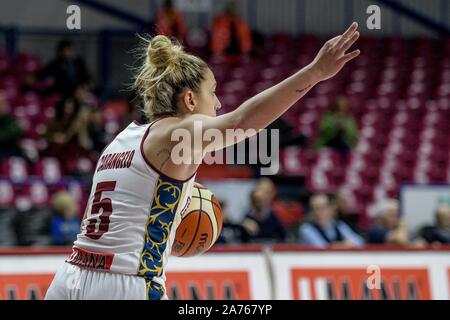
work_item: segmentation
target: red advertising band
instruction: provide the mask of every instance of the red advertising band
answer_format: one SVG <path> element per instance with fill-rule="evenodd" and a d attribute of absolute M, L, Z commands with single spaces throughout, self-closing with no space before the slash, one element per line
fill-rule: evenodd
<path fill-rule="evenodd" d="M 105 271 L 110 270 L 113 260 L 114 254 L 97 253 L 88 251 L 74 246 L 72 249 L 72 253 L 69 258 L 66 262 L 67 262 L 80 267 L 85 268 Z"/>

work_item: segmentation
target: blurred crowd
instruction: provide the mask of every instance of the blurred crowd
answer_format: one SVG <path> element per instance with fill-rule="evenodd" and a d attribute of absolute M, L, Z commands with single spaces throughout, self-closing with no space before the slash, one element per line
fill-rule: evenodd
<path fill-rule="evenodd" d="M 105 111 L 95 92 L 95 85 L 83 59 L 77 54 L 74 44 L 68 40 L 63 40 L 58 43 L 53 59 L 41 69 L 27 73 L 21 84 L 20 91 L 24 94 L 28 92 L 56 101 L 52 118 L 40 135 L 46 141 L 45 147 L 39 150 L 39 157 L 57 157 L 63 165 L 70 163 L 66 171 L 71 174 L 78 174 L 78 170 L 73 170 L 70 159 L 88 158 L 94 163 L 105 146 L 119 129 L 127 125 L 129 121 L 140 118 L 138 107 L 131 101 L 126 107 L 125 116 L 115 130 L 109 130 L 105 123 Z M 357 128 L 354 120 L 349 112 L 345 97 L 336 97 L 336 103 L 321 120 L 319 138 L 315 141 L 308 141 L 308 137 L 301 133 L 297 133 L 287 121 L 281 118 L 270 125 L 269 129 L 280 129 L 282 133 L 280 142 L 282 147 L 291 145 L 335 148 L 345 155 L 357 143 Z M 232 60 L 252 53 L 254 34 L 247 23 L 239 14 L 237 3 L 231 1 L 214 19 L 210 29 L 209 53 L 214 56 L 221 56 Z M 0 91 L 0 160 L 13 156 L 22 156 L 33 162 L 37 156 L 28 154 L 18 143 L 25 132 L 10 111 L 11 107 L 4 93 Z M 171 0 L 166 0 L 158 14 L 155 23 L 158 32 L 176 38 L 183 43 L 187 42 L 188 30 L 182 14 L 176 9 Z M 72 150 L 69 154 L 62 150 Z"/>
<path fill-rule="evenodd" d="M 218 243 L 298 243 L 314 247 L 357 248 L 369 244 L 393 244 L 414 247 L 421 247 L 427 244 L 450 244 L 450 208 L 447 204 L 435 208 L 435 221 L 433 225 L 424 226 L 412 233 L 408 232 L 407 222 L 400 216 L 398 199 L 385 199 L 376 205 L 368 223 L 361 223 L 362 213 L 355 208 L 352 193 L 342 188 L 331 194 L 322 193 L 312 194 L 305 200 L 284 201 L 277 190 L 277 186 L 269 178 L 260 178 L 248 201 L 248 212 L 242 213 L 240 222 L 231 221 L 227 212 L 227 204 L 223 202 L 224 224 Z M 63 39 L 57 46 L 54 58 L 45 66 L 36 72 L 27 74 L 20 89 L 23 93 L 32 92 L 45 97 L 56 97 L 54 116 L 40 136 L 47 142 L 37 157 L 56 157 L 67 167 L 63 171 L 72 175 L 92 175 L 92 167 L 72 169 L 72 159 L 86 158 L 95 163 L 103 149 L 121 127 L 128 125 L 131 120 L 140 118 L 138 107 L 132 101 L 127 105 L 119 126 L 110 131 L 105 123 L 105 111 L 96 94 L 95 84 L 85 62 L 77 55 L 73 43 Z M 0 246 L 17 245 L 70 245 L 79 231 L 82 208 L 69 191 L 60 191 L 52 195 L 51 205 L 14 212 L 13 207 L 0 207 Z M 281 129 L 280 142 L 282 148 L 293 145 L 311 149 L 330 148 L 336 149 L 345 161 L 357 143 L 359 134 L 357 124 L 349 109 L 346 96 L 338 96 L 320 120 L 318 137 L 313 142 L 304 134 L 295 131 L 289 122 L 281 118 L 270 125 L 268 129 Z M 208 35 L 208 54 L 226 59 L 230 62 L 252 54 L 258 36 L 241 16 L 236 2 L 230 2 L 213 20 Z M 23 157 L 29 161 L 36 160 L 19 143 L 24 131 L 10 111 L 10 105 L 4 94 L 0 90 L 0 160 L 15 156 Z M 191 46 L 190 34 L 182 13 L 176 9 L 172 1 L 166 0 L 156 18 L 155 24 L 157 32 L 176 38 L 186 46 Z"/>
<path fill-rule="evenodd" d="M 416 248 L 421 248 L 429 245 L 438 246 L 442 244 L 450 244 L 450 204 L 442 204 L 435 208 L 433 225 L 425 225 L 413 232 L 409 231 L 407 223 L 400 214 L 399 201 L 395 199 L 386 199 L 380 202 L 375 206 L 368 223 L 364 225 L 361 221 L 362 215 L 355 208 L 351 193 L 344 189 L 337 190 L 334 194 L 316 193 L 310 195 L 305 203 L 295 206 L 290 205 L 278 197 L 276 185 L 268 178 L 260 178 L 250 195 L 249 204 L 250 209 L 238 223 L 231 222 L 226 203 L 222 203 L 224 218 L 223 228 L 218 243 L 234 244 L 239 243 L 296 243 L 317 248 L 361 248 L 367 244 L 376 245 L 388 244 Z"/>
<path fill-rule="evenodd" d="M 31 205 L 23 200 L 14 207 L 0 207 L 0 246 L 68 246 L 72 244 L 80 230 L 80 208 L 72 193 L 66 190 L 61 190 L 53 194 L 51 198 L 50 205 Z"/>
<path fill-rule="evenodd" d="M 269 178 L 265 177 L 258 180 L 248 199 L 248 211 L 241 214 L 241 219 L 237 222 L 232 220 L 226 203 L 222 201 L 223 229 L 216 244 L 266 243 L 295 243 L 318 248 L 360 248 L 368 244 L 380 245 L 388 244 L 420 249 L 428 245 L 438 246 L 442 244 L 450 244 L 450 204 L 444 204 L 437 206 L 434 211 L 434 223 L 422 226 L 413 232 L 409 231 L 407 223 L 400 214 L 399 201 L 395 199 L 385 199 L 375 206 L 368 223 L 361 223 L 362 214 L 355 209 L 351 193 L 344 189 L 338 190 L 335 194 L 315 193 L 310 195 L 305 202 L 281 199 L 276 186 Z M 80 229 L 82 209 L 69 191 L 62 190 L 53 194 L 49 206 L 37 206 L 22 208 L 0 208 L 0 246 L 28 245 L 70 245 L 76 237 Z"/>

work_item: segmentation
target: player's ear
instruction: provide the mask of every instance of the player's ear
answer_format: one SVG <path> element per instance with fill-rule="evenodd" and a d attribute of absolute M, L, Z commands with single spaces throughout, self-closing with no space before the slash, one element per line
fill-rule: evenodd
<path fill-rule="evenodd" d="M 188 90 L 185 91 L 183 95 L 183 102 L 188 111 L 193 112 L 195 109 L 197 103 L 196 102 L 195 95 L 193 91 L 188 89 Z"/>

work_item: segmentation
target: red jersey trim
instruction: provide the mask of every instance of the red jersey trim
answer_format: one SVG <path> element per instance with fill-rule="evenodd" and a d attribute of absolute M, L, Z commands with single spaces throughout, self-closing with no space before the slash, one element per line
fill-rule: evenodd
<path fill-rule="evenodd" d="M 66 261 L 67 262 L 80 267 L 89 269 L 102 270 L 110 270 L 114 258 L 114 254 L 104 253 L 97 253 L 88 251 L 78 247 L 74 246 L 72 249 L 72 253 Z"/>

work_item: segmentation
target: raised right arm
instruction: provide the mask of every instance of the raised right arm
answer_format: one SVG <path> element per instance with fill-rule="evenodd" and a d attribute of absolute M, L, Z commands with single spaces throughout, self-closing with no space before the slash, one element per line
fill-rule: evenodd
<path fill-rule="evenodd" d="M 349 53 L 345 53 L 359 37 L 357 30 L 358 25 L 355 21 L 344 33 L 327 41 L 312 62 L 288 78 L 256 95 L 246 101 L 232 112 L 216 117 L 211 117 L 199 114 L 188 117 L 180 122 L 174 123 L 168 132 L 172 132 L 178 128 L 184 128 L 194 135 L 194 123 L 197 121 L 201 122 L 203 130 L 212 129 L 219 129 L 225 137 L 226 129 L 254 129 L 258 131 L 264 128 L 284 113 L 310 90 L 316 84 L 332 77 L 338 73 L 346 63 L 359 55 L 360 51 L 356 50 Z M 213 144 L 203 141 L 202 148 L 207 147 L 206 152 L 217 150 L 238 142 L 248 137 L 248 135 L 242 135 L 234 142 L 224 142 L 218 141 Z"/>

